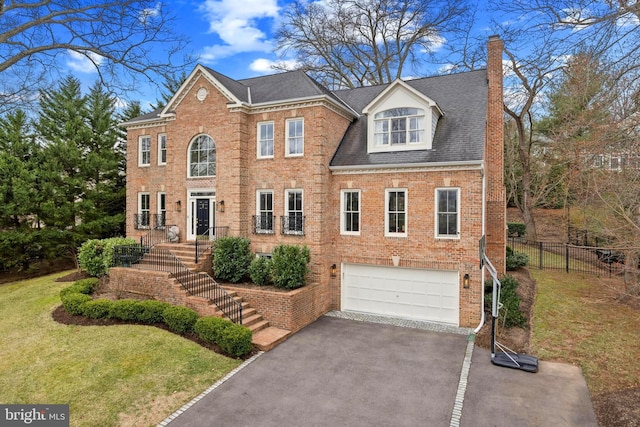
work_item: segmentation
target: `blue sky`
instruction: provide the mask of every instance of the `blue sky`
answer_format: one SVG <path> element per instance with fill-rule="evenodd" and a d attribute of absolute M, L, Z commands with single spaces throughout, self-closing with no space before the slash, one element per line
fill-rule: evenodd
<path fill-rule="evenodd" d="M 191 41 L 189 48 L 198 58 L 198 62 L 214 69 L 232 78 L 238 79 L 273 73 L 271 66 L 278 58 L 274 51 L 273 34 L 280 22 L 283 10 L 288 0 L 182 0 L 164 3 L 164 7 L 177 16 L 176 31 L 189 37 Z M 96 71 L 86 58 L 68 53 L 66 63 L 69 71 L 79 78 L 86 87 L 90 86 L 97 78 Z M 150 85 L 140 88 L 140 94 L 131 94 L 128 98 L 141 100 L 144 108 L 160 96 L 156 87 Z M 486 11 L 479 10 L 476 17 L 479 21 L 476 26 L 482 32 L 489 18 Z"/>

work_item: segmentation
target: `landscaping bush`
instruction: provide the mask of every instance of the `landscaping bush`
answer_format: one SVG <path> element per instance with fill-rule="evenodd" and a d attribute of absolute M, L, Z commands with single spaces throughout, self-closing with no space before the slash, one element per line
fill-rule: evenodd
<path fill-rule="evenodd" d="M 132 245 L 137 244 L 136 240 L 129 238 L 119 238 L 99 239 L 91 239 L 82 244 L 78 252 L 78 258 L 80 266 L 83 269 L 91 276 L 98 277 L 107 274 L 110 268 L 113 264 L 113 250 L 114 246 L 127 245 Z"/>
<path fill-rule="evenodd" d="M 270 272 L 274 286 L 286 289 L 295 289 L 305 285 L 305 278 L 309 271 L 308 264 L 310 260 L 310 252 L 309 248 L 305 246 L 283 245 L 279 245 L 274 248 L 272 255 Z"/>
<path fill-rule="evenodd" d="M 71 293 L 77 293 L 89 295 L 92 294 L 99 285 L 99 280 L 96 278 L 90 278 L 88 279 L 84 279 L 74 282 L 71 286 L 64 288 L 60 291 L 60 296 L 62 296 Z"/>
<path fill-rule="evenodd" d="M 82 293 L 76 292 L 68 292 L 61 295 L 62 304 L 67 312 L 74 315 L 82 315 L 84 308 L 84 304 L 92 300 L 91 296 Z"/>
<path fill-rule="evenodd" d="M 507 223 L 508 231 L 508 235 L 511 237 L 523 237 L 526 233 L 526 227 L 524 223 L 520 223 L 510 222 L 511 223 Z"/>
<path fill-rule="evenodd" d="M 142 311 L 142 308 L 139 301 L 134 300 L 130 299 L 123 299 L 119 300 L 113 301 L 111 309 L 110 316 L 117 319 L 128 321 L 137 321 Z"/>
<path fill-rule="evenodd" d="M 163 320 L 164 322 L 170 330 L 179 334 L 185 334 L 192 331 L 195 324 L 198 318 L 198 314 L 194 310 L 181 306 L 170 306 L 163 311 Z"/>
<path fill-rule="evenodd" d="M 248 274 L 250 265 L 253 259 L 253 255 L 250 249 L 250 240 L 246 238 L 236 237 L 225 237 L 216 240 L 213 252 L 213 268 L 215 276 L 220 280 L 235 283 L 242 281 Z"/>
<path fill-rule="evenodd" d="M 221 341 L 222 331 L 233 323 L 229 320 L 218 317 L 206 316 L 207 317 L 202 317 L 197 320 L 194 326 L 194 331 L 200 338 L 206 342 L 218 344 Z"/>
<path fill-rule="evenodd" d="M 515 252 L 511 247 L 507 246 L 506 251 L 506 271 L 513 271 L 518 269 L 527 265 L 529 261 L 529 258 L 527 254 L 520 252 Z"/>
<path fill-rule="evenodd" d="M 252 350 L 252 334 L 251 330 L 243 326 L 235 324 L 230 322 L 230 323 L 226 328 L 222 330 L 220 340 L 218 344 L 226 354 L 235 357 L 240 357 L 248 353 Z"/>
<path fill-rule="evenodd" d="M 113 301 L 105 299 L 97 299 L 86 302 L 82 307 L 83 314 L 88 317 L 94 319 L 100 319 L 112 317 L 111 316 Z"/>
<path fill-rule="evenodd" d="M 249 268 L 249 272 L 252 282 L 258 285 L 265 285 L 269 284 L 271 280 L 270 273 L 271 264 L 270 259 L 263 257 L 256 257 L 251 263 Z"/>
<path fill-rule="evenodd" d="M 516 291 L 519 284 L 516 279 L 509 275 L 505 275 L 501 280 L 501 290 L 500 301 L 503 305 L 500 311 L 499 317 L 505 321 L 504 325 L 507 327 L 526 327 L 526 317 L 520 310 L 520 299 Z M 492 280 L 488 279 L 485 284 L 485 291 L 487 294 L 485 297 L 485 308 L 490 311 L 492 306 Z"/>
<path fill-rule="evenodd" d="M 166 309 L 172 305 L 163 301 L 151 300 L 145 300 L 139 302 L 140 310 L 138 313 L 138 321 L 148 324 L 158 323 L 162 323 L 164 320 L 163 314 Z"/>

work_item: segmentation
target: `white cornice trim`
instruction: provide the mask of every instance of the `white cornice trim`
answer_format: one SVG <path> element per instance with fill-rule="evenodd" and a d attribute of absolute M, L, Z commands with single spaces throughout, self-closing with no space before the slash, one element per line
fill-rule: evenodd
<path fill-rule="evenodd" d="M 475 170 L 482 171 L 484 167 L 484 163 L 481 159 L 480 161 L 450 162 L 438 162 L 424 163 L 402 164 L 370 165 L 350 166 L 328 166 L 333 175 L 366 174 L 397 173 L 400 169 L 401 172 L 429 172 L 452 171 L 462 171 Z"/>
<path fill-rule="evenodd" d="M 322 106 L 327 108 L 350 121 L 358 117 L 354 111 L 339 104 L 334 100 L 326 95 L 319 96 L 299 98 L 283 100 L 278 102 L 260 103 L 250 105 L 246 103 L 240 103 L 230 104 L 227 106 L 231 112 L 244 112 L 248 114 L 257 114 L 265 112 L 281 111 L 290 109 L 307 107 Z"/>
<path fill-rule="evenodd" d="M 140 129 L 157 126 L 165 125 L 167 122 L 175 120 L 175 115 L 168 115 L 164 117 L 150 119 L 142 121 L 134 122 L 130 124 L 123 123 L 121 126 L 124 126 L 127 130 Z"/>

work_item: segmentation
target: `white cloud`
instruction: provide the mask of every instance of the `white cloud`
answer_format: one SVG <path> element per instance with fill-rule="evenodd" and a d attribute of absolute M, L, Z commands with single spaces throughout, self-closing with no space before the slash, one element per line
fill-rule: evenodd
<path fill-rule="evenodd" d="M 145 26 L 152 22 L 153 18 L 157 17 L 161 15 L 161 3 L 157 3 L 154 8 L 146 8 L 141 11 L 138 17 L 141 24 Z"/>
<path fill-rule="evenodd" d="M 274 72 L 274 67 L 276 66 L 281 67 L 287 70 L 293 70 L 299 67 L 300 63 L 294 60 L 281 60 L 275 61 L 264 58 L 258 58 L 251 63 L 249 67 L 252 71 L 262 74 L 266 74 Z"/>
<path fill-rule="evenodd" d="M 100 65 L 103 61 L 103 57 L 94 53 L 86 51 L 82 53 L 70 50 L 66 50 L 69 57 L 70 58 L 66 61 L 66 65 L 73 70 L 80 73 L 94 73 L 98 72 L 96 67 Z"/>
<path fill-rule="evenodd" d="M 244 0 L 240 2 L 236 0 L 206 0 L 198 9 L 209 23 L 209 32 L 217 34 L 223 43 L 205 47 L 202 52 L 201 57 L 204 62 L 210 62 L 239 53 L 260 51 L 265 52 L 273 50 L 274 46 L 272 42 L 268 40 L 268 36 L 259 26 L 261 20 L 268 18 L 276 19 L 279 11 L 276 0 Z"/>

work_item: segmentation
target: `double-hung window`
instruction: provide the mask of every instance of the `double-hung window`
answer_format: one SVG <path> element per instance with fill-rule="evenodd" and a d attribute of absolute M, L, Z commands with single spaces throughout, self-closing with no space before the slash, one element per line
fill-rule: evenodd
<path fill-rule="evenodd" d="M 151 162 L 151 136 L 140 136 L 139 139 L 139 166 L 149 166 Z"/>
<path fill-rule="evenodd" d="M 352 235 L 360 235 L 360 190 L 341 190 L 341 234 Z"/>
<path fill-rule="evenodd" d="M 304 122 L 303 118 L 298 118 L 294 119 L 290 119 L 286 121 L 287 136 L 286 137 L 286 156 L 302 156 L 304 153 Z"/>
<path fill-rule="evenodd" d="M 257 193 L 257 213 L 255 223 L 255 232 L 259 234 L 271 234 L 274 232 L 273 221 L 273 191 L 269 190 L 259 190 Z"/>
<path fill-rule="evenodd" d="M 138 193 L 138 213 L 135 219 L 135 229 L 144 229 L 149 228 L 150 224 L 150 193 Z"/>
<path fill-rule="evenodd" d="M 412 144 L 420 144 L 426 142 L 425 131 L 425 113 L 423 109 L 413 108 L 394 108 L 375 114 L 374 119 L 375 133 L 374 137 L 376 146 L 392 146 Z"/>
<path fill-rule="evenodd" d="M 440 238 L 459 238 L 460 217 L 459 204 L 459 189 L 436 189 L 436 236 Z"/>
<path fill-rule="evenodd" d="M 166 134 L 163 133 L 158 135 L 158 165 L 166 165 L 167 161 L 167 153 L 166 140 L 167 142 Z"/>
<path fill-rule="evenodd" d="M 257 124 L 257 158 L 273 158 L 274 154 L 274 122 L 262 122 Z"/>
<path fill-rule="evenodd" d="M 304 234 L 304 223 L 303 200 L 303 193 L 301 189 L 294 190 L 286 190 L 285 195 L 286 204 L 285 207 L 285 215 L 283 219 L 282 230 L 283 234 Z"/>
<path fill-rule="evenodd" d="M 402 237 L 407 235 L 407 189 L 386 189 L 386 196 L 385 229 L 385 235 L 390 236 L 398 236 Z"/>
<path fill-rule="evenodd" d="M 160 191 L 157 195 L 157 209 L 158 211 L 156 220 L 154 224 L 155 228 L 164 228 L 166 224 L 166 193 Z"/>

